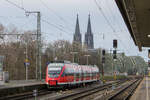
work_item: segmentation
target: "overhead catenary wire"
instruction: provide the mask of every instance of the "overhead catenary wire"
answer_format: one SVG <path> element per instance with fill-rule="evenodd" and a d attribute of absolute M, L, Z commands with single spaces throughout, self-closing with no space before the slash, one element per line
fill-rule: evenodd
<path fill-rule="evenodd" d="M 14 3 L 8 0 L 4 0 L 11 4 L 20 9 L 26 12 L 28 11 L 24 8 L 22 7 L 21 7 Z"/>
<path fill-rule="evenodd" d="M 113 13 L 113 9 L 109 7 L 111 7 L 111 6 L 108 0 L 102 0 L 106 2 L 108 6 L 106 8 L 108 9 L 108 13 L 109 11 L 112 16 L 109 18 L 111 18 L 113 23 L 116 24 L 116 25 L 122 33 L 123 30 L 116 18 L 115 14 Z"/>
<path fill-rule="evenodd" d="M 9 20 L 13 18 L 18 19 L 23 19 L 27 17 L 23 16 L 0 16 L 0 18 L 4 19 L 8 19 L 6 20 L 14 25 L 17 24 L 19 24 L 21 22 L 22 25 L 20 26 L 21 28 L 28 24 L 30 22 L 32 22 L 32 20 L 30 20 L 26 22 L 24 21 L 26 23 L 22 23 L 21 20 L 19 23 L 15 21 L 15 24 L 13 20 L 13 23 L 12 20 Z"/>
<path fill-rule="evenodd" d="M 115 30 L 105 15 L 103 11 L 96 0 L 94 0 L 95 3 L 102 15 L 106 21 L 108 25 L 113 31 L 114 33 L 115 31 Z"/>
<path fill-rule="evenodd" d="M 49 10 L 61 20 L 65 22 L 67 21 L 59 15 L 52 9 L 45 4 L 42 0 L 39 1 L 45 6 L 43 7 L 45 7 Z"/>
<path fill-rule="evenodd" d="M 123 21 L 123 18 L 122 15 L 119 12 L 120 12 L 118 7 L 117 7 L 117 5 L 114 0 L 114 2 L 112 2 L 113 4 L 112 5 L 115 5 L 113 7 L 117 9 L 118 13 L 117 13 L 118 16 L 120 16 L 123 22 L 121 25 L 122 27 L 124 27 L 124 25 L 126 26 L 124 21 Z M 127 27 L 124 28 L 128 32 L 128 30 Z M 123 24 L 124 24 L 124 25 Z"/>
<path fill-rule="evenodd" d="M 118 21 L 117 21 L 116 16 L 112 16 L 113 17 L 113 19 L 118 27 L 119 28 L 121 29 L 121 27 Z M 119 41 L 121 42 L 125 47 L 126 48 L 126 46 L 123 41 L 120 39 L 119 34 L 116 34 L 116 32 L 114 33 L 118 38 Z M 114 14 L 112 13 L 113 12 L 112 9 L 108 6 L 108 8 L 112 15 Z M 120 32 L 126 31 L 124 27 Z M 128 53 L 131 51 L 127 50 Z M 108 0 L 105 1 L 108 3 Z M 119 15 L 118 15 L 119 16 Z M 122 24 L 121 25 L 122 25 Z M 123 26 L 122 26 L 123 27 Z"/>
<path fill-rule="evenodd" d="M 49 23 L 55 26 L 53 26 L 59 28 L 59 31 L 61 29 L 61 31 L 63 31 L 63 32 L 67 32 L 67 33 L 73 30 L 69 29 L 60 24 L 57 25 L 54 24 L 49 22 L 49 21 L 47 21 L 48 20 L 46 17 L 44 19 L 42 19 L 43 22 L 45 22 L 45 23 L 48 22 L 47 24 Z M 67 30 L 64 30 L 64 29 L 67 29 Z M 45 21 L 46 21 L 46 22 Z M 67 31 L 68 31 L 68 32 Z"/>
<path fill-rule="evenodd" d="M 51 26 L 52 26 L 61 31 L 65 33 L 68 33 L 68 32 L 63 29 L 63 27 L 53 24 L 48 21 L 44 19 L 42 19 L 40 20 L 46 23 Z M 116 32 L 115 27 L 114 29 L 106 15 L 105 14 L 101 9 L 101 7 L 99 7 L 99 10 L 101 10 L 104 17 L 107 21 L 106 21 L 113 31 L 114 32 Z M 12 4 L 18 8 L 21 9 L 26 12 L 27 10 L 24 8 L 19 6 L 8 0 L 5 0 L 11 2 L 11 4 Z M 97 0 L 95 0 L 95 1 L 96 1 Z M 98 6 L 98 3 L 97 4 Z M 71 33 L 69 33 L 69 34 L 70 34 Z"/>
<path fill-rule="evenodd" d="M 114 15 L 112 20 L 114 20 L 119 29 L 118 32 L 113 25 L 110 24 L 112 24 L 110 20 L 112 18 L 107 18 L 103 10 L 99 5 L 97 1 L 95 0 L 95 3 L 101 13 L 105 19 L 108 25 L 109 25 L 113 32 L 110 33 L 115 33 L 113 34 L 117 33 L 125 31 L 126 30 L 120 30 L 121 28 L 120 24 L 117 24 L 117 21 Z M 112 9 L 108 6 L 106 7 L 109 8 L 108 11 Z M 112 11 L 109 12 L 113 15 Z M 109 32 L 104 32 L 107 33 Z M 99 2 L 100 2 L 100 1 L 99 0 Z"/>
<path fill-rule="evenodd" d="M 53 10 L 52 8 L 49 7 L 49 6 L 47 6 L 47 4 L 41 0 L 39 0 L 41 3 L 47 9 L 57 17 L 66 24 L 67 23 L 69 24 L 72 26 L 74 26 L 67 22 L 69 22 Z"/>
<path fill-rule="evenodd" d="M 107 18 L 103 10 L 102 10 L 102 8 L 99 6 L 98 2 L 96 0 L 94 0 L 95 1 L 96 6 L 98 7 L 99 10 L 106 21 L 109 27 L 110 26 L 110 27 L 113 30 L 113 32 L 116 32 L 116 29 L 113 27 L 113 25 L 111 25 L 110 18 Z M 116 18 L 113 16 L 113 20 L 115 20 L 116 21 Z M 110 11 L 112 15 L 112 11 Z M 110 8 L 108 9 L 109 12 Z M 101 2 L 99 1 L 99 3 Z M 121 27 L 118 25 L 118 26 Z M 109 7 L 109 6 L 108 6 Z M 121 31 L 120 32 L 121 32 Z"/>
<path fill-rule="evenodd" d="M 47 21 L 47 20 L 42 19 L 40 20 L 46 23 L 51 26 L 52 26 L 61 31 L 65 33 L 66 35 L 67 32 L 59 27 Z M 7 0 L 5 1 L 9 1 L 7 2 L 22 10 L 26 12 L 28 12 L 26 9 L 19 6 L 14 3 Z M 36 17 L 35 14 L 34 16 Z M 67 36 L 68 36 L 68 35 L 67 34 Z"/>
<path fill-rule="evenodd" d="M 17 19 L 20 18 L 26 18 L 22 16 L 0 16 L 0 18 L 3 18 L 9 20 L 9 22 L 14 23 L 10 21 L 10 17 L 11 18 L 13 17 Z M 31 19 L 21 25 L 20 27 L 23 28 L 24 27 L 28 27 L 26 26 L 30 21 L 30 23 L 33 22 Z M 57 34 L 52 33 L 54 34 L 48 33 L 46 34 L 48 35 L 52 34 L 50 35 L 54 37 L 59 37 L 57 36 L 53 36 Z M 66 31 L 64 31 L 64 35 L 67 36 L 68 36 L 66 33 Z M 45 35 L 46 32 L 41 32 L 44 33 L 43 35 Z M 50 23 L 44 22 L 48 24 Z M 63 34 L 59 35 L 62 36 L 62 35 Z M 45 21 L 45 20 L 44 19 L 44 21 Z M 16 23 L 16 22 L 15 21 L 15 23 Z M 18 24 L 18 23 L 17 22 L 17 24 Z M 57 27 L 57 26 L 56 25 L 56 27 Z M 59 28 L 59 27 L 58 26 L 58 28 Z M 63 30 L 62 29 L 62 31 L 63 31 Z"/>
<path fill-rule="evenodd" d="M 55 28 L 63 32 L 68 33 L 68 32 L 67 32 L 63 29 L 56 25 L 51 23 L 44 19 L 42 19 L 40 20 Z M 16 7 L 24 11 L 25 12 L 29 12 L 29 11 L 22 7 L 21 7 L 18 5 L 8 0 L 4 0 Z M 35 14 L 34 16 L 36 17 Z M 70 34 L 71 33 L 69 33 L 69 34 Z"/>
<path fill-rule="evenodd" d="M 107 18 L 111 24 L 113 23 L 113 26 L 115 29 L 116 23 L 114 23 L 114 21 L 115 21 L 113 12 L 111 12 L 110 8 L 109 10 L 109 5 L 108 4 L 110 3 L 106 2 L 108 0 L 100 0 L 102 1 L 98 1 L 96 2 L 101 4 L 98 6 L 101 6 L 101 10 L 105 9 L 103 12 L 109 15 L 105 15 L 107 16 Z M 104 1 L 105 1 L 105 2 L 104 3 Z M 107 6 L 106 7 L 106 5 L 107 5 Z M 117 29 L 116 28 L 116 30 L 117 30 Z"/>
<path fill-rule="evenodd" d="M 65 39 L 68 38 L 70 38 L 67 34 L 63 34 L 63 37 L 61 33 L 59 33 L 59 37 L 54 33 L 41 32 L 45 34 L 42 34 L 46 36 L 50 34 L 52 34 L 50 35 L 56 38 L 54 39 L 53 37 L 53 40 L 64 40 L 64 35 L 65 35 Z"/>
<path fill-rule="evenodd" d="M 116 31 L 114 27 L 113 27 L 108 19 L 102 9 L 99 5 L 97 1 L 95 0 L 94 1 L 95 3 L 101 13 L 108 25 L 112 30 L 114 32 L 112 32 L 118 39 L 124 47 L 125 48 L 126 48 L 126 44 L 125 46 L 124 43 L 122 41 L 122 39 L 121 41 L 119 37 L 117 33 L 116 35 Z M 129 53 L 129 50 L 126 49 L 128 53 Z"/>
<path fill-rule="evenodd" d="M 51 13 L 52 13 L 57 17 L 63 22 L 64 22 L 65 25 L 63 25 L 59 24 L 60 27 L 63 28 L 67 29 L 67 30 L 71 31 L 74 30 L 69 27 L 73 25 L 69 24 L 69 26 L 65 24 L 69 23 L 61 16 L 54 11 L 54 10 L 47 6 L 48 5 L 41 0 L 39 0 L 44 7 Z"/>

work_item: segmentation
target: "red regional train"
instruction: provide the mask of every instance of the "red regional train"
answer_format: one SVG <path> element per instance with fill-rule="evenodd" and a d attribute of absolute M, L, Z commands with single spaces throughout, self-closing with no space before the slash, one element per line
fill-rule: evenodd
<path fill-rule="evenodd" d="M 46 71 L 46 80 L 45 80 L 48 87 L 48 88 L 52 87 L 56 87 L 67 86 L 73 85 L 86 84 L 84 83 L 99 81 L 100 77 L 99 72 L 99 70 L 97 66 L 93 66 L 81 65 L 70 63 L 64 61 L 62 62 L 55 62 L 48 64 Z"/>

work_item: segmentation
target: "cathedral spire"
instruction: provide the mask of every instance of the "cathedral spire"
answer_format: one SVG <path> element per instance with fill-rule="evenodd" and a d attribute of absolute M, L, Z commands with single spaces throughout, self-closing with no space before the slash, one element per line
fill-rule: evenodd
<path fill-rule="evenodd" d="M 76 26 L 75 30 L 75 34 L 80 34 L 80 29 L 79 24 L 78 13 L 77 15 Z"/>
<path fill-rule="evenodd" d="M 76 24 L 74 37 L 73 42 L 77 42 L 81 44 L 82 42 L 81 38 L 82 40 L 82 37 L 80 31 L 79 23 L 78 14 L 77 15 Z"/>
<path fill-rule="evenodd" d="M 94 49 L 94 43 L 92 31 L 91 26 L 90 13 L 88 19 L 87 31 L 85 35 L 85 43 L 84 41 L 85 47 L 86 45 L 88 49 Z"/>
<path fill-rule="evenodd" d="M 88 23 L 87 30 L 87 34 L 92 34 L 91 23 L 90 19 L 90 15 L 89 13 Z"/>

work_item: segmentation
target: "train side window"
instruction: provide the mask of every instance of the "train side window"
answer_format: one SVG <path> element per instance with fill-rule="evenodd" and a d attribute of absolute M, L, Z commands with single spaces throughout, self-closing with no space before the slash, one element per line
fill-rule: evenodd
<path fill-rule="evenodd" d="M 66 68 L 65 71 L 65 76 L 69 76 L 70 72 L 69 74 L 69 68 Z"/>
<path fill-rule="evenodd" d="M 73 69 L 71 68 L 66 68 L 63 73 L 62 76 L 72 76 L 74 73 Z"/>

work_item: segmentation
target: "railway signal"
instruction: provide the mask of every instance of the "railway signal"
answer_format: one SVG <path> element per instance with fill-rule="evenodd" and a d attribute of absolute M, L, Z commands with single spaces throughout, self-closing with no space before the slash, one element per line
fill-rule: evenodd
<path fill-rule="evenodd" d="M 113 50 L 113 59 L 117 59 L 117 50 Z"/>
<path fill-rule="evenodd" d="M 103 48 L 102 53 L 102 64 L 106 63 L 105 62 L 105 50 Z"/>
<path fill-rule="evenodd" d="M 102 55 L 105 56 L 105 50 L 103 48 L 102 53 Z"/>
<path fill-rule="evenodd" d="M 148 67 L 150 67 L 150 60 L 148 60 Z"/>
<path fill-rule="evenodd" d="M 150 49 L 148 49 L 148 58 L 150 58 Z"/>
<path fill-rule="evenodd" d="M 113 54 L 116 55 L 117 53 L 117 51 L 115 50 L 113 50 Z"/>
<path fill-rule="evenodd" d="M 105 62 L 105 57 L 102 57 L 102 64 L 106 63 Z"/>
<path fill-rule="evenodd" d="M 115 38 L 113 41 L 113 48 L 117 48 L 117 40 Z"/>
<path fill-rule="evenodd" d="M 114 62 L 117 58 L 117 40 L 115 38 L 113 41 L 113 48 L 114 48 L 113 52 L 113 56 Z M 114 80 L 116 80 L 116 74 L 114 72 Z M 114 71 L 117 71 L 115 69 L 115 65 L 114 67 Z"/>
<path fill-rule="evenodd" d="M 113 50 L 113 59 L 117 59 L 117 49 L 116 51 L 117 47 L 117 40 L 115 38 L 113 41 L 113 48 L 116 50 Z"/>
<path fill-rule="evenodd" d="M 103 49 L 102 52 L 102 80 L 104 84 L 103 76 L 104 78 L 104 72 L 103 68 L 105 63 L 105 52 L 106 54 L 105 49 Z"/>
<path fill-rule="evenodd" d="M 105 63 L 105 53 L 106 53 L 104 48 L 102 51 L 102 63 Z"/>

